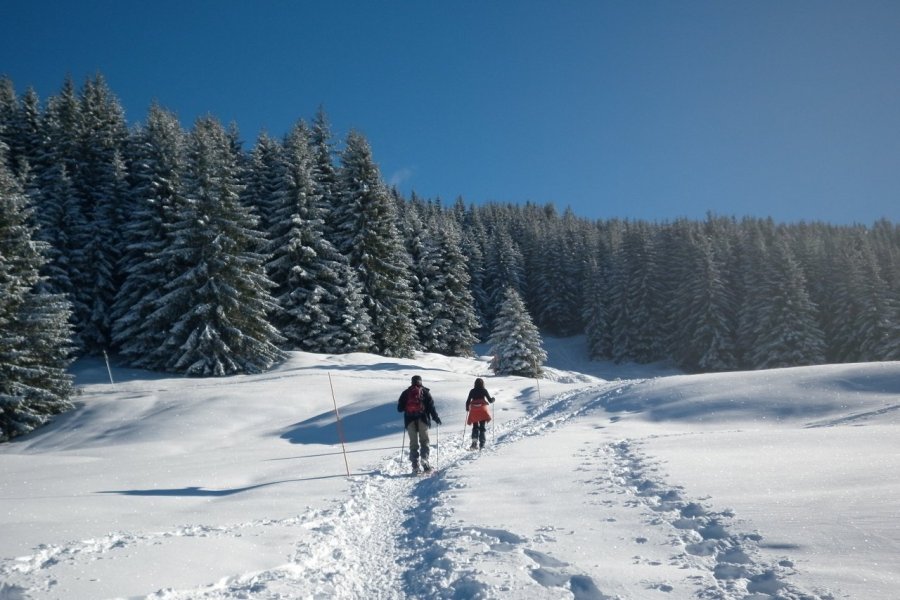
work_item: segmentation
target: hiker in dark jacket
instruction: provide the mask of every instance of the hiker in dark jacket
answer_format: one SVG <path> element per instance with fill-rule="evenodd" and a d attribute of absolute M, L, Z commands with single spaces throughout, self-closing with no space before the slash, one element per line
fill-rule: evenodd
<path fill-rule="evenodd" d="M 440 426 L 441 421 L 435 408 L 433 399 L 428 388 L 423 387 L 421 375 L 412 376 L 411 385 L 399 397 L 397 411 L 404 413 L 404 420 L 405 428 L 409 436 L 409 455 L 414 474 L 419 472 L 419 459 L 421 458 L 422 467 L 427 474 L 432 468 L 428 461 L 430 442 L 428 432 L 432 419 Z"/>
<path fill-rule="evenodd" d="M 495 400 L 485 388 L 484 380 L 478 377 L 475 381 L 474 387 L 469 393 L 465 404 L 467 415 L 467 424 L 472 425 L 472 442 L 470 448 L 472 450 L 483 448 L 485 444 L 486 434 L 486 423 L 492 419 L 488 408 L 489 404 L 494 402 Z"/>

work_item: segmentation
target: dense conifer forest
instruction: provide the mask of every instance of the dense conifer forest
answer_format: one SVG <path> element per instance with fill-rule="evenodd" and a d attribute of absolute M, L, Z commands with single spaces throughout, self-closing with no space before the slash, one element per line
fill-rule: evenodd
<path fill-rule="evenodd" d="M 335 141 L 323 109 L 279 139 L 263 134 L 246 148 L 236 128 L 204 116 L 186 131 L 174 114 L 154 104 L 143 123 L 129 125 L 115 95 L 99 74 L 78 87 L 67 79 L 58 94 L 42 101 L 31 88 L 20 95 L 10 79 L 0 78 L 0 372 L 0 441 L 27 431 L 68 406 L 71 387 L 64 370 L 73 356 L 107 353 L 124 363 L 147 369 L 202 376 L 267 370 L 289 350 L 335 353 L 369 351 L 389 356 L 408 356 L 419 350 L 467 357 L 477 342 L 488 341 L 500 352 L 522 352 L 538 371 L 544 358 L 538 331 L 559 336 L 586 334 L 592 358 L 640 362 L 668 361 L 690 372 L 769 368 L 839 362 L 900 360 L 900 228 L 885 219 L 872 224 L 776 223 L 770 219 L 711 215 L 701 221 L 656 222 L 585 219 L 553 205 L 449 202 L 403 195 L 385 184 L 366 138 L 357 131 Z M 504 345 L 503 331 L 527 332 L 521 343 Z M 503 355 L 498 364 L 515 364 L 520 357 Z"/>

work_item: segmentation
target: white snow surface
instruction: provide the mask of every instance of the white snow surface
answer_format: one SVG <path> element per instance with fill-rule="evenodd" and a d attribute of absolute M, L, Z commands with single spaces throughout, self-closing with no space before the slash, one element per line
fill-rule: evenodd
<path fill-rule="evenodd" d="M 182 378 L 114 367 L 112 384 L 102 361 L 82 361 L 75 366 L 79 407 L 35 433 L 0 448 L 0 599 L 465 598 L 536 599 L 896 599 L 900 591 L 900 362 L 872 363 L 705 375 L 683 375 L 664 367 L 586 362 L 583 338 L 544 339 L 551 367 L 545 380 L 491 376 L 487 357 L 460 359 L 426 353 L 404 360 L 365 354 L 331 356 L 294 352 L 283 365 L 265 374 L 212 379 Z M 432 429 L 434 474 L 410 476 L 396 399 L 415 373 L 432 392 L 444 425 Z M 485 450 L 470 452 L 463 402 L 476 377 L 482 377 L 497 400 Z"/>

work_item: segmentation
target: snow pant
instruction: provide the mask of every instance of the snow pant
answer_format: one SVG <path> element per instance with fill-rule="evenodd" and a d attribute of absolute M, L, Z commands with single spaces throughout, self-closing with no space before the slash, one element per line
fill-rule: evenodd
<path fill-rule="evenodd" d="M 486 436 L 486 425 L 487 421 L 480 421 L 472 425 L 472 443 L 474 447 L 477 443 L 483 448 L 485 444 Z"/>
<path fill-rule="evenodd" d="M 429 454 L 429 445 L 430 441 L 428 431 L 428 427 L 423 421 L 416 419 L 408 424 L 406 428 L 409 438 L 409 456 L 410 460 L 413 465 L 418 465 L 420 456 L 423 462 L 427 462 Z"/>

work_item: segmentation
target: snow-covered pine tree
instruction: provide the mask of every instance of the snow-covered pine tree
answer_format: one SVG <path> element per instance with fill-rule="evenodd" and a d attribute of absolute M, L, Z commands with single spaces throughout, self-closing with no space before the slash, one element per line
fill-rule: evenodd
<path fill-rule="evenodd" d="M 741 224 L 734 268 L 740 273 L 737 283 L 737 325 L 736 346 L 740 368 L 749 369 L 756 368 L 752 361 L 751 354 L 757 344 L 758 330 L 757 325 L 761 322 L 763 308 L 766 303 L 766 282 L 769 260 L 769 247 L 774 237 L 774 223 L 770 220 L 763 221 L 746 218 Z"/>
<path fill-rule="evenodd" d="M 307 126 L 301 121 L 293 128 L 284 141 L 279 168 L 280 178 L 270 204 L 263 211 L 269 224 L 269 238 L 267 271 L 275 286 L 273 293 L 279 306 L 272 314 L 273 323 L 287 340 L 287 346 L 312 352 L 341 353 L 370 350 L 372 343 L 369 315 L 364 308 L 360 284 L 346 257 L 340 254 L 324 236 L 323 209 L 314 176 L 315 162 Z"/>
<path fill-rule="evenodd" d="M 770 249 L 768 268 L 762 280 L 763 303 L 756 312 L 758 319 L 754 328 L 754 342 L 747 355 L 754 368 L 761 369 L 820 364 L 824 361 L 824 336 L 816 321 L 816 307 L 809 299 L 804 276 L 788 245 L 783 232 L 778 232 Z"/>
<path fill-rule="evenodd" d="M 537 322 L 541 329 L 560 336 L 569 336 L 583 331 L 584 325 L 582 321 L 583 281 L 587 268 L 585 263 L 588 252 L 586 245 L 586 232 L 581 229 L 571 210 L 567 209 L 562 218 L 553 220 L 546 224 L 535 244 L 536 251 L 532 270 L 529 274 L 530 285 Z"/>
<path fill-rule="evenodd" d="M 131 365 L 149 368 L 162 368 L 165 358 L 154 354 L 163 344 L 167 331 L 148 318 L 157 308 L 162 291 L 174 276 L 174 266 L 161 259 L 165 251 L 173 242 L 171 228 L 183 197 L 180 171 L 184 154 L 185 135 L 175 115 L 155 104 L 150 107 L 146 124 L 134 132 L 129 148 L 131 189 L 127 205 L 129 216 L 123 223 L 121 235 L 124 252 L 118 267 L 125 279 L 116 294 L 112 309 L 112 340 L 119 352 Z"/>
<path fill-rule="evenodd" d="M 399 231 L 410 259 L 410 279 L 409 284 L 414 303 L 411 317 L 419 336 L 419 343 L 423 348 L 427 348 L 425 328 L 428 321 L 425 309 L 425 294 L 424 283 L 426 276 L 423 270 L 425 266 L 423 262 L 433 232 L 425 223 L 427 209 L 424 201 L 413 191 L 408 202 L 404 202 L 397 192 L 393 191 L 394 202 L 399 214 Z"/>
<path fill-rule="evenodd" d="M 359 132 L 350 132 L 341 158 L 341 166 L 338 173 L 339 203 L 333 210 L 334 240 L 340 252 L 348 257 L 360 280 L 365 297 L 366 307 L 371 319 L 375 351 L 384 355 L 401 357 L 410 356 L 416 348 L 417 336 L 413 319 L 415 303 L 409 286 L 411 262 L 398 231 L 395 203 L 383 182 L 367 141 Z"/>
<path fill-rule="evenodd" d="M 0 143 L 0 263 L 0 442 L 24 434 L 43 424 L 54 415 L 71 408 L 70 398 L 72 391 L 71 378 L 66 372 L 71 345 L 68 306 L 62 296 L 37 292 L 36 286 L 40 279 L 39 272 L 44 260 L 42 253 L 45 245 L 33 240 L 33 227 L 28 223 L 29 211 L 24 193 L 7 165 L 5 144 Z"/>
<path fill-rule="evenodd" d="M 879 265 L 880 271 L 894 298 L 900 300 L 900 223 L 893 223 L 887 219 L 881 218 L 874 223 L 871 230 L 871 237 L 873 249 Z"/>
<path fill-rule="evenodd" d="M 475 312 L 478 323 L 477 336 L 481 339 L 489 334 L 487 315 L 488 298 L 485 283 L 485 259 L 486 233 L 478 212 L 474 205 L 466 209 L 460 197 L 454 206 L 454 215 L 461 231 L 460 247 L 465 257 L 470 279 L 470 291 L 472 295 Z"/>
<path fill-rule="evenodd" d="M 83 226 L 84 216 L 74 200 L 76 193 L 64 164 L 60 162 L 50 166 L 43 165 L 37 178 L 33 179 L 29 187 L 28 194 L 36 208 L 35 219 L 39 226 L 35 235 L 37 239 L 49 245 L 45 253 L 46 261 L 41 273 L 47 277 L 38 284 L 40 289 L 47 293 L 64 295 L 70 302 L 74 295 L 74 285 L 70 275 L 72 271 L 71 261 L 73 256 L 78 255 L 81 250 L 75 246 L 71 230 Z"/>
<path fill-rule="evenodd" d="M 496 316 L 489 342 L 492 356 L 491 367 L 496 375 L 513 375 L 527 377 L 540 377 L 547 355 L 542 346 L 542 341 L 539 331 L 534 325 L 521 297 L 515 289 L 510 287 L 506 292 L 502 303 Z"/>
<path fill-rule="evenodd" d="M 74 187 L 81 202 L 81 211 L 84 216 L 82 227 L 72 229 L 73 245 L 80 250 L 73 262 L 72 278 L 74 286 L 76 313 L 76 329 L 81 346 L 89 353 L 97 353 L 110 347 L 110 313 L 117 289 L 121 282 L 117 270 L 118 262 L 122 252 L 120 234 L 124 205 L 127 200 L 124 165 L 122 161 L 127 133 L 124 112 L 102 77 L 98 75 L 85 83 L 79 96 L 76 168 L 71 174 Z"/>
<path fill-rule="evenodd" d="M 613 357 L 616 362 L 631 361 L 642 363 L 652 362 L 663 358 L 663 325 L 660 321 L 662 296 L 652 232 L 646 224 L 635 223 L 626 226 L 622 244 L 615 256 L 611 292 L 611 319 L 613 342 Z"/>
<path fill-rule="evenodd" d="M 65 295 L 72 304 L 73 322 L 76 328 L 76 345 L 79 320 L 79 315 L 84 316 L 89 310 L 78 291 L 83 271 L 82 267 L 86 262 L 80 233 L 88 229 L 88 220 L 84 210 L 84 203 L 74 182 L 75 173 L 78 169 L 78 134 L 81 129 L 79 104 L 73 81 L 67 78 L 59 95 L 50 98 L 41 119 L 42 144 L 37 150 L 32 170 L 33 181 L 28 190 L 39 226 L 37 237 L 51 246 L 48 252 L 48 264 L 45 269 L 47 280 L 40 284 L 42 290 Z"/>
<path fill-rule="evenodd" d="M 320 106 L 311 126 L 310 137 L 311 150 L 314 158 L 313 177 L 322 211 L 322 217 L 325 222 L 325 237 L 333 244 L 337 243 L 334 236 L 334 223 L 332 217 L 332 212 L 340 201 L 337 169 L 335 165 L 335 152 L 331 129 L 324 107 Z"/>
<path fill-rule="evenodd" d="M 159 257 L 174 267 L 174 275 L 157 304 L 158 310 L 149 317 L 159 329 L 169 333 L 157 356 L 169 357 L 163 366 L 170 371 L 202 376 L 260 372 L 269 368 L 284 356 L 275 344 L 283 340 L 266 318 L 276 305 L 268 290 L 273 286 L 264 271 L 264 256 L 260 251 L 265 242 L 249 209 L 240 203 L 241 186 L 238 177 L 238 160 L 229 136 L 217 119 L 206 117 L 198 120 L 188 138 L 184 176 L 185 200 L 172 228 L 174 243 Z"/>
<path fill-rule="evenodd" d="M 420 261 L 423 291 L 422 296 L 426 324 L 422 330 L 422 339 L 425 350 L 453 356 L 473 356 L 473 347 L 477 342 L 478 321 L 475 315 L 474 304 L 469 288 L 470 281 L 465 258 L 460 248 L 460 236 L 457 225 L 451 218 L 435 215 L 428 229 L 430 234 L 425 244 L 425 252 Z"/>
<path fill-rule="evenodd" d="M 673 297 L 673 343 L 670 354 L 683 369 L 690 371 L 720 371 L 734 368 L 736 361 L 734 355 L 734 303 L 722 276 L 721 259 L 715 255 L 711 239 L 697 228 L 689 226 L 684 230 L 686 247 L 685 252 L 681 257 L 684 261 L 678 270 L 679 282 L 675 287 Z"/>
<path fill-rule="evenodd" d="M 831 322 L 831 338 L 835 346 L 835 358 L 842 362 L 852 362 L 892 360 L 896 357 L 900 343 L 900 312 L 898 308 L 898 299 L 894 298 L 889 287 L 882 277 L 867 232 L 858 231 L 846 236 L 834 258 L 836 270 L 840 275 L 833 287 L 833 308 L 839 316 Z"/>
<path fill-rule="evenodd" d="M 35 165 L 42 142 L 40 101 L 37 94 L 33 88 L 28 88 L 19 101 L 19 110 L 15 115 L 9 131 L 11 160 L 9 161 L 13 166 L 13 172 L 20 178 Z"/>
<path fill-rule="evenodd" d="M 612 358 L 612 341 L 610 320 L 609 315 L 610 311 L 607 305 L 609 292 L 609 267 L 608 260 L 591 258 L 588 279 L 586 283 L 585 302 L 583 316 L 589 357 L 596 360 Z"/>
<path fill-rule="evenodd" d="M 251 153 L 243 181 L 244 185 L 241 196 L 244 204 L 253 208 L 259 220 L 259 229 L 267 235 L 275 226 L 275 214 L 283 204 L 285 173 L 284 149 L 281 144 L 266 133 L 261 133 Z"/>
<path fill-rule="evenodd" d="M 14 85 L 11 79 L 6 76 L 0 76 L 0 144 L 4 144 L 5 150 L 3 151 L 4 159 L 7 163 L 6 165 L 10 172 L 14 172 L 15 157 L 12 150 L 13 142 L 14 123 L 17 117 L 19 110 L 19 103 L 16 94 Z"/>
<path fill-rule="evenodd" d="M 491 324 L 491 330 L 498 310 L 505 300 L 506 290 L 511 287 L 521 295 L 525 292 L 525 261 L 518 245 L 507 231 L 495 229 L 488 237 L 487 255 L 485 261 L 485 280 L 484 285 L 488 300 L 486 307 L 487 311 L 486 317 Z"/>

